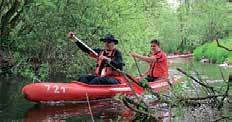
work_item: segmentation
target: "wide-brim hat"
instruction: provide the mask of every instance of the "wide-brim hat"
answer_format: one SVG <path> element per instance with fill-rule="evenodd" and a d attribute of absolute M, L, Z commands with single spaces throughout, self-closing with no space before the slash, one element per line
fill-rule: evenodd
<path fill-rule="evenodd" d="M 118 40 L 116 39 L 115 38 L 112 34 L 107 34 L 102 38 L 101 37 L 100 41 L 107 42 L 115 42 L 113 43 L 118 44 Z"/>

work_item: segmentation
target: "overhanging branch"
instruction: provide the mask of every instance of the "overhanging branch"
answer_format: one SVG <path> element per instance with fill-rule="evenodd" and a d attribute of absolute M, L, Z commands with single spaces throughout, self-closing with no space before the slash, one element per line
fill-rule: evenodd
<path fill-rule="evenodd" d="M 218 39 L 215 39 L 217 43 L 217 46 L 224 49 L 228 51 L 232 51 L 232 49 L 230 49 L 227 47 L 220 45 Z"/>

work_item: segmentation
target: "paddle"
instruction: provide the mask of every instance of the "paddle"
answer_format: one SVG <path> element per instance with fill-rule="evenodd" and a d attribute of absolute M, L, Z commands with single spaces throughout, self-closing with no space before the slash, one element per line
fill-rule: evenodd
<path fill-rule="evenodd" d="M 144 88 L 140 86 L 138 82 L 134 79 L 134 77 L 127 73 L 113 66 L 110 62 L 107 61 L 105 62 L 115 70 L 120 73 L 126 78 L 128 78 L 126 84 L 127 82 L 127 86 L 128 85 L 135 96 L 137 100 L 141 102 L 148 108 L 148 106 L 140 97 L 139 99 L 138 93 L 139 95 L 143 92 Z M 69 32 L 70 39 L 74 39 L 73 40 L 77 45 L 78 43 L 78 46 L 82 48 L 82 51 L 87 52 L 89 52 L 93 54 L 96 59 L 99 55 L 87 45 L 75 36 L 75 34 L 71 32 L 70 34 Z M 132 80 L 133 84 L 131 82 Z"/>
<path fill-rule="evenodd" d="M 118 69 L 111 64 L 110 62 L 105 62 L 115 70 L 120 73 L 125 77 L 129 79 L 127 83 L 128 87 L 129 86 L 136 97 L 138 99 L 140 98 L 136 95 L 139 94 L 141 94 L 143 92 L 144 88 L 146 88 L 150 90 L 152 94 L 158 97 L 159 99 L 160 97 L 160 95 L 158 93 L 154 92 L 152 88 L 148 85 L 150 84 L 144 84 L 142 88 L 141 85 L 141 83 L 140 85 L 136 79 L 135 81 L 135 78 L 129 74 L 119 69 Z M 81 47 L 83 52 L 89 52 L 96 58 L 98 57 L 98 53 L 97 53 L 82 41 L 76 37 L 74 33 L 72 32 L 71 31 L 69 39 L 70 37 L 70 39 L 74 39 L 74 41 L 77 45 L 78 43 L 80 48 Z M 130 82 L 131 80 L 133 83 L 133 84 Z"/>
<path fill-rule="evenodd" d="M 68 38 L 72 40 L 72 42 L 74 42 L 78 45 L 79 49 L 80 47 L 82 51 L 87 53 L 91 53 L 93 57 L 97 58 L 98 57 L 98 53 L 97 53 L 91 48 L 83 42 L 83 41 L 76 37 L 74 33 L 73 32 L 69 32 L 68 37 Z"/>
<path fill-rule="evenodd" d="M 109 66 L 110 66 L 115 70 L 123 75 L 129 79 L 130 79 L 129 81 L 128 79 L 127 85 L 131 88 L 132 92 L 136 93 L 135 95 L 137 96 L 136 94 L 141 94 L 143 90 L 143 89 L 133 77 L 134 76 L 132 76 L 125 72 L 115 67 L 109 62 L 107 62 Z M 69 38 L 78 45 L 81 49 L 83 51 L 88 53 L 89 52 L 96 58 L 98 57 L 98 53 L 97 53 L 82 41 L 78 38 L 77 38 L 73 32 L 69 32 L 68 38 Z M 130 81 L 130 80 L 134 83 L 133 85 Z"/>
<path fill-rule="evenodd" d="M 135 62 L 139 75 L 141 78 L 142 75 L 138 65 L 135 57 L 133 55 L 133 58 Z"/>

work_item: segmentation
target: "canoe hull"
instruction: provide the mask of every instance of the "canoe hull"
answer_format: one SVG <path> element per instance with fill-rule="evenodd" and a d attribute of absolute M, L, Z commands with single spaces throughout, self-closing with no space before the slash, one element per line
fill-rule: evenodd
<path fill-rule="evenodd" d="M 105 98 L 111 98 L 117 94 L 119 93 L 128 95 L 132 95 L 134 94 L 131 89 L 127 84 L 125 80 L 126 79 L 121 79 L 121 84 L 113 85 L 91 85 L 82 83 L 77 81 L 73 81 L 69 83 L 48 83 L 44 82 L 38 83 L 33 83 L 29 84 L 24 87 L 23 86 L 22 92 L 27 100 L 36 102 L 47 101 L 86 101 L 86 100 L 88 96 L 89 100 L 93 100 Z M 148 83 L 154 90 L 158 92 L 165 91 L 169 89 L 169 86 L 166 80 L 162 79 L 157 81 Z M 136 89 L 137 93 L 142 93 L 142 89 L 133 83 L 132 82 L 132 87 Z"/>

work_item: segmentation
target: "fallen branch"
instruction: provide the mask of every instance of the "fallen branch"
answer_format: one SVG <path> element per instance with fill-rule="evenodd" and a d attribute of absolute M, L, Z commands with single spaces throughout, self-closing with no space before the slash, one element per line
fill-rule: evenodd
<path fill-rule="evenodd" d="M 220 45 L 218 39 L 217 38 L 215 39 L 217 43 L 217 46 L 224 49 L 228 51 L 232 51 L 232 49 L 230 49 L 224 46 Z"/>
<path fill-rule="evenodd" d="M 141 114 L 149 116 L 155 118 L 157 120 L 156 116 L 148 112 L 141 110 L 135 108 L 129 105 L 129 103 L 132 104 L 134 104 L 137 108 L 138 106 L 143 107 L 138 103 L 137 103 L 134 101 L 126 97 L 125 96 L 122 100 L 126 107 L 127 107 L 133 111 L 138 113 L 142 113 Z"/>
<path fill-rule="evenodd" d="M 214 95 L 212 96 L 207 96 L 203 97 L 189 98 L 181 98 L 184 100 L 203 100 L 215 98 L 223 96 L 221 95 Z"/>
<path fill-rule="evenodd" d="M 224 116 L 223 116 L 220 118 L 213 121 L 216 122 L 226 119 L 229 120 L 232 120 L 232 117 Z"/>
<path fill-rule="evenodd" d="M 230 91 L 230 86 L 232 83 L 232 75 L 229 75 L 229 79 L 227 83 L 227 87 L 225 92 L 223 96 L 219 105 L 218 104 L 218 109 L 221 109 L 223 106 L 224 101 L 227 96 L 228 98 L 229 89 Z"/>
<path fill-rule="evenodd" d="M 198 80 L 184 71 L 179 68 L 177 68 L 177 70 L 185 75 L 196 82 L 197 83 L 202 86 L 209 89 L 214 93 L 215 93 L 214 90 L 215 92 L 214 88 L 203 83 Z"/>

